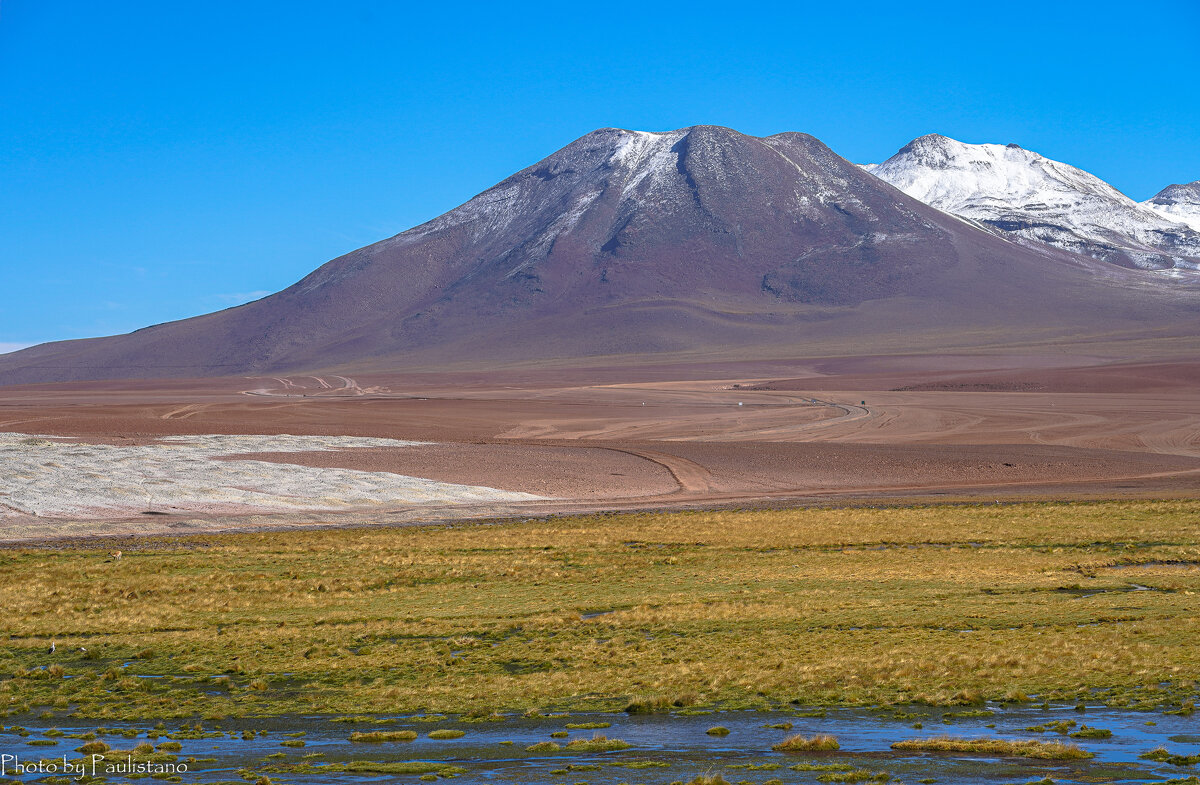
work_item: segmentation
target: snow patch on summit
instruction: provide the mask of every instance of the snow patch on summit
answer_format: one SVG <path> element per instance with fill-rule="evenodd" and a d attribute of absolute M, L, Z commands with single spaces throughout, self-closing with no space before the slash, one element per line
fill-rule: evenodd
<path fill-rule="evenodd" d="M 1184 223 L 1200 233 L 1200 180 L 1185 184 L 1170 185 L 1154 197 L 1141 204 L 1163 215 L 1166 219 Z"/>
<path fill-rule="evenodd" d="M 629 131 L 609 161 L 616 167 L 627 172 L 631 175 L 622 189 L 622 198 L 631 197 L 643 182 L 648 182 L 649 191 L 666 182 L 668 174 L 674 172 L 677 166 L 679 155 L 673 148 L 685 137 L 686 131 L 681 130 L 661 133 Z"/>
<path fill-rule="evenodd" d="M 1115 263 L 1147 269 L 1195 269 L 1200 259 L 1200 233 L 1189 222 L 1133 201 L 1106 182 L 1085 171 L 1012 144 L 968 144 L 935 134 L 917 138 L 885 162 L 861 167 L 909 195 L 939 209 L 972 220 L 1019 241 L 1043 243 Z"/>

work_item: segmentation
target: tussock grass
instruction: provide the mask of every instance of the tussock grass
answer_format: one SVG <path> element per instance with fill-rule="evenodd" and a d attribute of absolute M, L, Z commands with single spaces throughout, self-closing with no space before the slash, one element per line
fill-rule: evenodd
<path fill-rule="evenodd" d="M 700 696 L 692 691 L 684 694 L 672 697 L 660 695 L 633 699 L 625 706 L 624 711 L 630 714 L 646 714 L 667 712 L 674 708 L 682 708 L 694 705 L 700 700 Z"/>
<path fill-rule="evenodd" d="M 529 752 L 540 753 L 557 752 L 562 749 L 561 745 L 555 742 L 547 741 L 535 743 L 524 748 Z"/>
<path fill-rule="evenodd" d="M 178 758 L 174 755 L 155 751 L 150 744 L 140 744 L 131 750 L 123 750 L 111 749 L 102 753 L 102 760 L 109 762 L 122 762 L 131 757 L 134 762 L 145 763 L 159 763 L 174 762 Z"/>
<path fill-rule="evenodd" d="M 414 731 L 410 730 L 391 731 L 355 732 L 350 735 L 349 741 L 356 743 L 378 743 L 398 741 L 412 741 L 418 738 L 418 734 Z"/>
<path fill-rule="evenodd" d="M 447 740 L 460 738 L 465 736 L 465 732 L 457 729 L 436 729 L 427 734 L 428 738 L 438 740 Z"/>
<path fill-rule="evenodd" d="M 629 749 L 632 745 L 620 739 L 610 739 L 602 734 L 596 734 L 592 739 L 577 739 L 568 743 L 564 749 L 569 752 L 599 752 Z"/>
<path fill-rule="evenodd" d="M 772 746 L 772 750 L 784 752 L 815 752 L 834 751 L 840 749 L 839 742 L 835 736 L 823 734 L 807 737 L 801 734 L 796 734 Z"/>
<path fill-rule="evenodd" d="M 1146 753 L 1139 755 L 1139 758 L 1159 762 L 1163 762 L 1178 766 L 1188 766 L 1200 763 L 1200 754 L 1196 755 L 1181 755 L 1172 753 L 1164 747 L 1159 747 Z"/>
<path fill-rule="evenodd" d="M 629 749 L 633 745 L 618 739 L 610 739 L 603 735 L 597 734 L 591 739 L 575 739 L 564 746 L 550 741 L 536 743 L 526 747 L 526 751 L 537 753 L 548 753 L 559 752 L 582 753 L 614 751 Z"/>
<path fill-rule="evenodd" d="M 76 751 L 84 755 L 102 754 L 110 750 L 110 746 L 106 743 L 101 741 L 92 741 L 84 744 L 77 748 Z"/>
<path fill-rule="evenodd" d="M 817 776 L 817 781 L 834 783 L 887 782 L 892 779 L 891 775 L 887 772 L 874 771 L 865 769 L 856 769 L 849 771 L 829 772 Z"/>
<path fill-rule="evenodd" d="M 891 745 L 892 749 L 905 751 L 948 752 L 1003 756 L 1014 756 L 1034 759 L 1057 760 L 1070 760 L 1089 759 L 1094 757 L 1093 753 L 1084 750 L 1075 745 L 1058 742 L 1044 742 L 1037 740 L 1010 740 L 995 738 L 983 738 L 971 739 L 946 737 L 899 741 Z"/>
<path fill-rule="evenodd" d="M 1110 738 L 1114 735 L 1111 730 L 1107 729 L 1087 726 L 1086 724 L 1081 726 L 1079 730 L 1069 734 L 1070 738 L 1089 739 L 1105 739 Z"/>
<path fill-rule="evenodd" d="M 1188 711 L 1200 658 L 1200 571 L 1155 565 L 1200 560 L 1196 531 L 1200 501 L 940 506 L 876 509 L 729 511 L 585 516 L 478 526 L 273 532 L 149 541 L 113 570 L 104 548 L 2 550 L 0 675 L 0 714 L 61 704 L 83 718 L 236 717 L 287 713 L 351 715 L 414 713 L 469 715 L 567 710 L 698 711 L 703 707 L 782 708 L 797 700 L 805 704 L 978 706 L 983 700 L 1100 701 L 1111 705 Z M 1109 566 L 1137 561 L 1137 581 L 1153 591 L 1127 592 L 1127 575 Z M 579 611 L 599 606 L 618 611 L 582 622 Z M 55 664 L 73 678 L 53 677 Z"/>
<path fill-rule="evenodd" d="M 370 761 L 354 761 L 346 763 L 336 763 L 321 767 L 320 771 L 390 774 L 436 774 L 444 776 L 452 776 L 467 773 L 467 769 L 446 763 L 419 761 L 376 762 Z"/>
<path fill-rule="evenodd" d="M 687 785 L 732 785 L 720 774 L 702 774 L 688 781 Z"/>

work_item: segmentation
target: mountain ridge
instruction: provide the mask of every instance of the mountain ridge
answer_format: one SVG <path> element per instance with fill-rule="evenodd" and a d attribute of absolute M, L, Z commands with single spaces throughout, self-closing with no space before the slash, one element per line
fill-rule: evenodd
<path fill-rule="evenodd" d="M 1136 272 L 1049 248 L 1024 248 L 928 206 L 848 162 L 811 135 L 791 132 L 758 138 L 715 125 L 655 133 L 603 128 L 588 134 L 429 222 L 332 260 L 278 293 L 232 309 L 138 330 L 127 335 L 43 345 L 0 357 L 0 383 L 247 374 L 353 365 L 424 368 L 513 363 L 578 362 L 597 357 L 665 358 L 773 353 L 788 355 L 872 345 L 906 347 L 994 341 L 1008 334 L 1033 339 L 1146 328 L 1146 310 L 1190 320 L 1196 313 L 1191 301 Z"/>
<path fill-rule="evenodd" d="M 864 165 L 864 169 L 929 205 L 988 226 L 1019 242 L 1049 245 L 1123 266 L 1154 270 L 1200 271 L 1200 232 L 1167 212 L 1130 199 L 1108 183 L 1079 168 L 1040 155 L 1015 144 L 967 144 L 939 134 L 930 134 L 914 139 L 883 163 Z"/>

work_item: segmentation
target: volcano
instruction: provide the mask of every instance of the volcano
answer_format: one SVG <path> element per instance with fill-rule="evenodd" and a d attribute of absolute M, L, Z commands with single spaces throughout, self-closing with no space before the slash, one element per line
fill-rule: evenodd
<path fill-rule="evenodd" d="M 697 126 L 658 134 L 606 128 L 590 133 L 434 220 L 329 262 L 282 292 L 235 308 L 117 336 L 46 344 L 0 357 L 0 384 L 110 379 L 247 375 L 328 369 L 407 370 L 663 362 L 897 352 L 1162 335 L 1196 335 L 1196 287 L 1146 270 L 1122 268 L 1060 249 L 1023 246 L 917 200 L 835 154 L 813 136 L 790 132 L 758 139 L 723 127 Z"/>
<path fill-rule="evenodd" d="M 1196 191 L 1190 186 L 1171 186 L 1149 202 L 1137 203 L 1095 175 L 1012 144 L 966 144 L 934 133 L 914 140 L 885 162 L 863 167 L 913 197 L 1006 235 L 1018 243 L 1053 246 L 1123 266 L 1175 272 L 1180 279 L 1193 278 L 1200 267 L 1200 231 L 1188 223 L 1187 215 L 1196 215 Z"/>

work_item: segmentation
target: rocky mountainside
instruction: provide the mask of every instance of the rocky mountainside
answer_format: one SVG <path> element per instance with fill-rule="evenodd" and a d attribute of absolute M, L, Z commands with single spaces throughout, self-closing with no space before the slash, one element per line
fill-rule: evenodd
<path fill-rule="evenodd" d="M 1143 204 L 1159 213 L 1170 220 L 1186 224 L 1196 231 L 1200 233 L 1200 180 L 1185 184 L 1177 184 L 1169 186 Z"/>
<path fill-rule="evenodd" d="M 866 170 L 927 204 L 996 229 L 1018 240 L 1049 245 L 1119 265 L 1152 270 L 1200 271 L 1200 231 L 1164 205 L 1138 204 L 1102 180 L 1078 168 L 1047 158 L 1013 144 L 966 144 L 937 134 L 916 138 L 884 163 L 864 166 Z"/>
<path fill-rule="evenodd" d="M 0 357 L 0 383 L 257 374 L 323 369 L 448 369 L 540 364 L 603 364 L 922 350 L 1160 329 L 1146 314 L 1176 326 L 1196 318 L 1195 298 L 1143 271 L 1122 269 L 1047 247 L 1025 248 L 924 204 L 838 156 L 812 136 L 791 132 L 757 139 L 723 127 L 698 126 L 659 134 L 605 128 L 589 134 L 432 221 L 329 262 L 286 290 L 246 305 L 112 337 L 46 344 Z"/>

